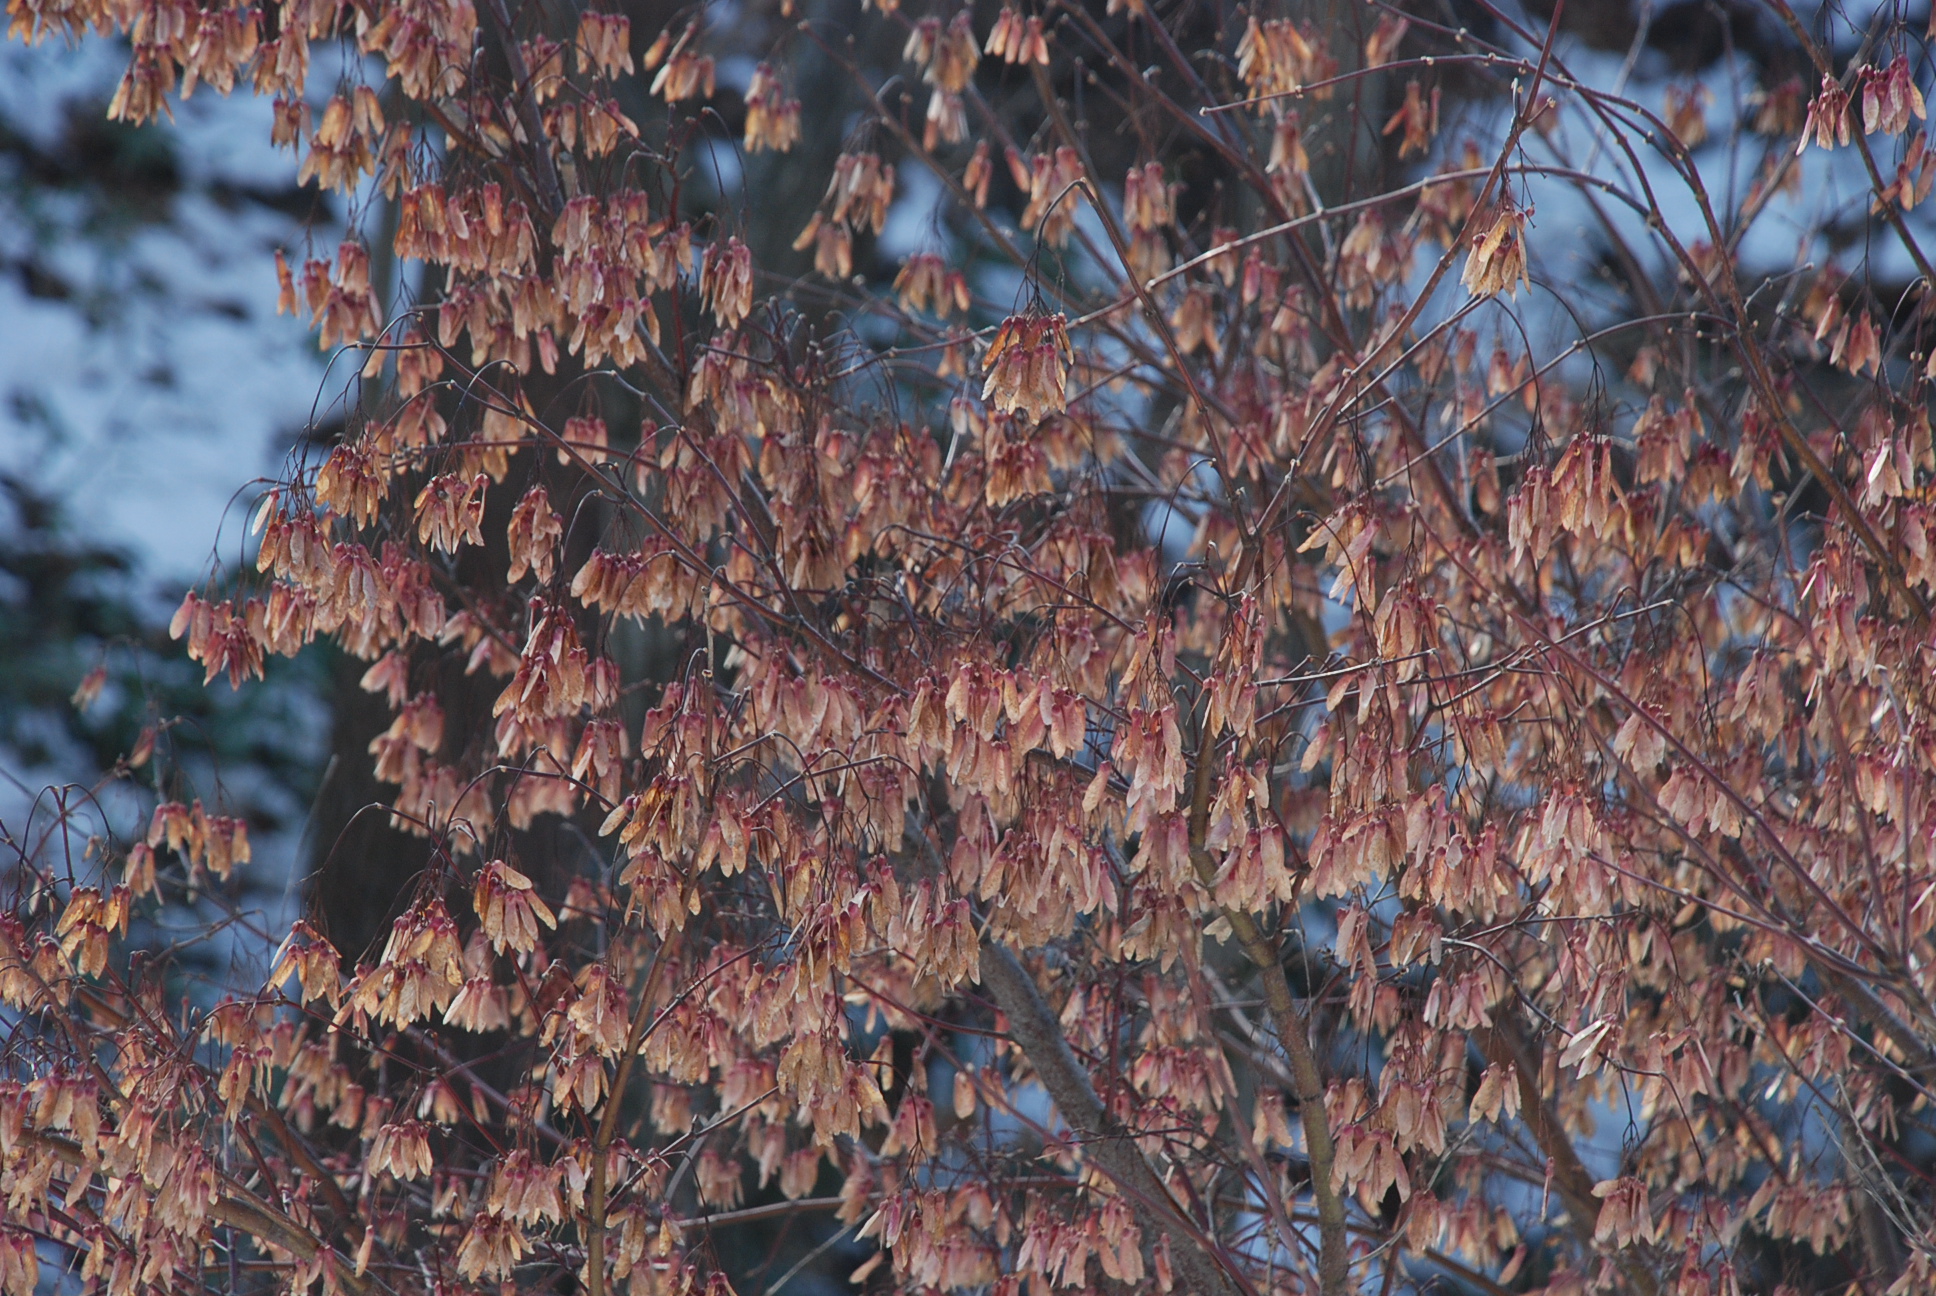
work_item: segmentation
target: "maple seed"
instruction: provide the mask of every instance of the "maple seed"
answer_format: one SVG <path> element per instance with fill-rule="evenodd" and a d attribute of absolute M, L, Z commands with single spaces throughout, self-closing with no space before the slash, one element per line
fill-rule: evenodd
<path fill-rule="evenodd" d="M 99 698 L 107 679 L 108 674 L 106 664 L 99 664 L 92 668 L 82 680 L 70 698 L 70 702 L 77 710 L 85 711 Z"/>
<path fill-rule="evenodd" d="M 1048 316 L 1012 316 L 1004 320 L 982 364 L 987 376 L 981 395 L 1003 413 L 1021 412 L 1036 421 L 1067 408 L 1065 392 L 1069 366 L 1073 358 L 1065 314 L 1059 313 Z"/>
<path fill-rule="evenodd" d="M 1850 140 L 1850 101 L 1847 93 L 1833 77 L 1824 76 L 1818 96 L 1810 103 L 1796 149 L 1798 155 L 1806 149 L 1811 139 L 1822 149 L 1833 149 L 1839 145 L 1846 146 Z"/>
<path fill-rule="evenodd" d="M 787 96 L 778 76 L 769 64 L 761 63 L 755 69 L 745 94 L 746 110 L 744 145 L 749 154 L 768 149 L 783 153 L 789 151 L 801 136 L 801 105 L 798 99 Z"/>
<path fill-rule="evenodd" d="M 910 311 L 930 311 L 943 318 L 956 311 L 966 312 L 973 303 L 966 276 L 962 272 L 950 270 L 940 256 L 932 253 L 919 253 L 909 258 L 903 265 L 892 285 L 904 309 Z"/>
<path fill-rule="evenodd" d="M 668 104 L 695 97 L 712 97 L 716 88 L 716 72 L 714 58 L 699 54 L 689 47 L 699 27 L 695 24 L 688 27 L 665 55 L 649 88 L 650 94 L 663 95 Z M 657 42 L 646 58 L 648 68 L 654 66 L 653 53 L 658 52 L 659 46 Z M 662 33 L 659 41 L 663 42 L 667 37 Z"/>
<path fill-rule="evenodd" d="M 704 258 L 701 285 L 703 302 L 710 308 L 723 328 L 734 329 L 751 312 L 753 292 L 753 267 L 751 250 L 736 236 L 709 248 Z"/>
<path fill-rule="evenodd" d="M 1520 283 L 1529 283 L 1524 243 L 1524 232 L 1528 213 L 1508 205 L 1501 208 L 1486 231 L 1475 240 L 1460 281 L 1475 297 L 1488 298 L 1504 292 L 1515 297 Z"/>
<path fill-rule="evenodd" d="M 1908 129 L 1911 117 L 1920 120 L 1926 119 L 1926 106 L 1906 54 L 1898 54 L 1886 70 L 1879 71 L 1873 67 L 1864 68 L 1861 76 L 1863 129 L 1866 134 L 1897 135 Z"/>
<path fill-rule="evenodd" d="M 1050 64 L 1042 18 L 1037 15 L 1025 19 L 1012 7 L 1004 6 L 998 15 L 986 43 L 985 52 L 1010 64 L 1038 64 L 1045 67 Z"/>
<path fill-rule="evenodd" d="M 493 860 L 480 871 L 475 889 L 474 903 L 485 937 L 501 952 L 530 953 L 536 946 L 539 938 L 538 925 L 554 929 L 557 924 L 553 912 L 535 893 L 528 878 L 501 860 Z"/>

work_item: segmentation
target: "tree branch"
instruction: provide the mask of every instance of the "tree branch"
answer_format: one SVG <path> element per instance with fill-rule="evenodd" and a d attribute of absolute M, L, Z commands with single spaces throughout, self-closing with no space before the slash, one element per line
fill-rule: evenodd
<path fill-rule="evenodd" d="M 1265 935 L 1250 913 L 1227 907 L 1221 910 L 1248 959 L 1258 971 L 1269 1017 L 1287 1057 L 1311 1167 L 1311 1188 L 1319 1219 L 1319 1296 L 1343 1296 L 1349 1285 L 1348 1230 L 1343 1200 L 1333 1183 L 1335 1148 L 1324 1103 L 1325 1083 L 1322 1067 L 1310 1042 L 1308 1020 L 1296 1005 L 1283 969 L 1281 953 L 1275 941 Z M 1213 889 L 1216 867 L 1205 846 L 1214 777 L 1214 738 L 1206 734 L 1200 741 L 1194 768 L 1189 824 L 1192 863 L 1206 892 Z"/>
<path fill-rule="evenodd" d="M 1537 1043 L 1524 1035 L 1510 1007 L 1499 1010 L 1494 1028 L 1476 1032 L 1476 1039 L 1489 1061 L 1499 1065 L 1510 1064 L 1516 1072 L 1522 1120 L 1552 1168 L 1553 1182 L 1568 1213 L 1570 1228 L 1589 1255 L 1598 1250 L 1595 1238 L 1601 1202 L 1594 1195 L 1595 1180 L 1580 1159 L 1567 1132 L 1541 1092 L 1540 1075 L 1543 1063 Z M 1656 1296 L 1660 1287 L 1654 1274 L 1636 1257 L 1624 1253 L 1615 1260 L 1626 1277 L 1643 1296 Z"/>
<path fill-rule="evenodd" d="M 227 1187 L 209 1208 L 211 1221 L 230 1226 L 309 1262 L 321 1255 L 336 1268 L 335 1281 L 352 1296 L 366 1296 L 368 1285 L 347 1263 L 295 1223 L 240 1187 Z M 44 1151 L 66 1165 L 91 1175 L 95 1169 L 77 1142 L 25 1128 L 16 1136 L 23 1142 Z"/>
<path fill-rule="evenodd" d="M 1011 1037 L 1018 1043 L 1066 1122 L 1082 1140 L 1083 1156 L 1111 1179 L 1129 1201 L 1146 1239 L 1165 1237 L 1181 1288 L 1195 1296 L 1239 1296 L 1244 1289 L 1218 1252 L 1215 1243 L 1189 1222 L 1128 1132 L 1109 1116 L 1033 979 L 1008 948 L 990 936 L 982 942 L 979 977 L 1007 1018 Z"/>

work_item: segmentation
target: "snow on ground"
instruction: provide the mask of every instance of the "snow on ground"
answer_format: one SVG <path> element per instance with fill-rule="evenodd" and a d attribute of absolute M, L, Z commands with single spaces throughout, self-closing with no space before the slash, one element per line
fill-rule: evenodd
<path fill-rule="evenodd" d="M 173 104 L 172 119 L 132 130 L 105 123 L 105 109 L 127 60 L 121 43 L 92 39 L 77 48 L 0 42 L 0 469 L 63 505 L 69 541 L 123 549 L 134 566 L 124 592 L 155 625 L 166 622 L 184 586 L 238 562 L 256 484 L 283 472 L 288 450 L 323 389 L 324 363 L 305 324 L 276 312 L 275 249 L 288 247 L 292 260 L 336 247 L 341 226 L 295 188 L 296 159 L 269 144 L 270 104 L 243 91 L 226 98 L 206 89 Z M 246 760 L 217 765 L 196 747 L 181 760 L 182 791 L 245 814 L 256 823 L 255 854 L 233 897 L 244 917 L 196 947 L 198 973 L 215 985 L 256 980 L 293 915 L 308 796 L 282 781 L 289 771 L 322 763 L 329 716 L 320 698 L 297 683 L 273 693 L 232 699 L 224 686 L 210 725 L 236 731 L 236 747 L 278 752 L 277 771 Z M 152 797 L 128 783 L 109 784 L 96 800 L 81 792 L 100 777 L 88 749 L 60 733 L 60 716 L 48 711 L 20 721 L 41 726 L 38 759 L 0 744 L 0 828 L 47 865 L 65 850 L 57 806 L 65 797 L 82 835 L 110 828 L 122 843 L 143 831 Z M 207 927 L 220 910 L 206 896 L 194 906 L 173 905 L 142 930 L 162 942 Z M 125 667 L 129 649 L 89 642 L 77 649 L 77 675 L 96 652 Z M 171 676 L 188 663 L 149 661 L 141 669 Z"/>
<path fill-rule="evenodd" d="M 236 558 L 251 480 L 278 471 L 291 435 L 307 421 L 323 373 L 305 326 L 275 313 L 274 248 L 304 248 L 305 233 L 297 218 L 252 196 L 292 193 L 296 162 L 268 144 L 270 105 L 243 93 L 225 99 L 205 89 L 175 106 L 174 121 L 143 128 L 163 131 L 181 181 L 173 192 L 91 195 L 0 172 L 0 301 L 0 468 L 53 490 L 94 537 L 127 547 L 154 580 L 179 586 L 208 572 L 219 533 L 228 563 Z M 80 47 L 0 45 L 0 126 L 47 152 L 58 151 L 72 114 L 101 112 L 125 57 L 117 45 L 95 41 Z M 101 218 L 101 198 L 126 205 L 118 220 Z"/>

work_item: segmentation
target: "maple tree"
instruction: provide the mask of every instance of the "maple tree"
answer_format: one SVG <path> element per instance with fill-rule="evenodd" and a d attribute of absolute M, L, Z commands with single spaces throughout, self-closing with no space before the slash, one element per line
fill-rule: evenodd
<path fill-rule="evenodd" d="M 361 363 L 366 415 L 259 501 L 254 570 L 187 596 L 171 628 L 213 682 L 333 638 L 394 718 L 368 749 L 389 824 L 421 843 L 385 938 L 346 949 L 314 918 L 284 933 L 267 982 L 184 1011 L 161 958 L 124 948 L 131 914 L 249 867 L 248 825 L 171 773 L 141 833 L 18 832 L 0 948 L 11 1077 L 0 1082 L 0 1291 L 26 1296 L 54 1257 L 92 1290 L 726 1292 L 746 1267 L 721 1240 L 749 1221 L 823 1213 L 875 1248 L 849 1279 L 870 1291 L 1254 1293 L 1924 1291 L 1936 1280 L 1932 591 L 1936 585 L 1926 261 L 1911 218 L 1933 181 L 1916 42 L 1892 10 L 1849 32 L 1766 3 L 1810 75 L 1761 85 L 1737 134 L 1748 182 L 1711 189 L 1700 164 L 1712 91 L 1677 83 L 1656 108 L 1569 68 L 1563 12 L 1356 5 L 1173 14 L 1139 1 L 863 11 L 853 30 L 890 33 L 907 66 L 882 72 L 827 21 L 791 22 L 736 92 L 721 71 L 736 37 L 706 15 L 449 0 L 284 0 L 268 5 L 9 0 L 15 37 L 130 40 L 114 116 L 143 122 L 200 84 L 274 97 L 274 134 L 321 189 L 381 193 L 396 213 L 383 254 L 426 267 L 421 299 L 389 314 L 363 236 L 281 268 L 284 305 Z M 693 211 L 680 196 L 726 106 L 748 157 L 846 132 L 794 245 L 812 273 L 765 269 L 732 211 Z M 1873 248 L 1858 268 L 1751 269 L 1742 249 L 1824 153 L 1858 165 Z M 1540 275 L 1536 182 L 1595 212 L 1620 288 L 1604 318 Z M 914 171 L 933 176 L 978 264 L 927 249 L 872 277 L 873 251 Z M 788 85 L 792 47 L 840 67 L 867 95 L 861 127 L 805 107 Z M 320 108 L 306 100 L 318 43 L 356 52 Z M 1502 108 L 1504 129 L 1461 136 L 1446 90 Z M 1914 292 L 1877 271 L 1883 244 L 1915 267 Z"/>

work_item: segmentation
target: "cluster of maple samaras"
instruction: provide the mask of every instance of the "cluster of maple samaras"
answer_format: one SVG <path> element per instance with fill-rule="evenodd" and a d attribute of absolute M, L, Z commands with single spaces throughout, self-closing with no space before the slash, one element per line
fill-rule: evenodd
<path fill-rule="evenodd" d="M 778 152 L 787 152 L 800 138 L 801 101 L 789 96 L 772 66 L 763 62 L 756 67 L 745 95 L 746 113 L 744 144 L 749 154 L 768 149 Z"/>
<path fill-rule="evenodd" d="M 963 99 L 981 57 L 981 48 L 972 30 L 972 10 L 963 8 L 944 28 L 939 18 L 924 17 L 913 24 L 903 52 L 904 60 L 923 66 L 923 81 L 932 87 L 924 128 L 923 147 L 931 152 L 939 142 L 960 143 L 967 135 L 967 122 Z M 996 32 L 1003 31 L 998 21 Z"/>
<path fill-rule="evenodd" d="M 1502 292 L 1515 295 L 1519 284 L 1529 282 L 1524 234 L 1529 214 L 1507 202 L 1502 204 L 1488 225 L 1475 235 L 1462 277 L 1462 284 L 1476 297 L 1483 298 L 1495 296 Z"/>
<path fill-rule="evenodd" d="M 1852 125 L 1858 125 L 1864 134 L 1898 135 L 1909 128 L 1911 119 L 1926 120 L 1926 105 L 1907 56 L 1899 53 L 1886 69 L 1867 64 L 1858 71 L 1859 122 L 1856 101 L 1836 78 L 1825 75 L 1818 94 L 1809 106 L 1796 153 L 1805 150 L 1811 141 L 1824 150 L 1849 145 Z"/>
<path fill-rule="evenodd" d="M 876 153 L 840 154 L 821 205 L 792 245 L 797 250 L 814 247 L 816 272 L 842 281 L 852 275 L 852 236 L 866 228 L 878 235 L 884 228 L 895 190 L 895 167 L 883 163 Z"/>
<path fill-rule="evenodd" d="M 1128 267 L 1140 282 L 1147 283 L 1170 267 L 1169 249 L 1161 231 L 1175 224 L 1175 200 L 1183 185 L 1166 180 L 1162 164 L 1151 162 L 1141 167 L 1132 167 L 1125 176 L 1123 191 L 1124 224 L 1131 234 Z"/>
<path fill-rule="evenodd" d="M 972 307 L 972 293 L 965 272 L 949 268 L 941 256 L 930 251 L 909 256 L 898 272 L 893 287 L 903 308 L 911 312 L 931 312 L 943 319 L 953 313 L 965 313 Z"/>
<path fill-rule="evenodd" d="M 1001 325 L 982 362 L 987 373 L 981 399 L 992 400 L 998 411 L 1005 413 L 1019 412 L 1038 420 L 1067 408 L 1066 386 L 1073 355 L 1066 315 L 1060 312 L 1050 315 L 1028 314 L 1008 317 Z"/>
<path fill-rule="evenodd" d="M 586 194 L 567 202 L 552 232 L 559 254 L 554 273 L 559 328 L 571 320 L 570 351 L 581 353 L 589 364 L 606 359 L 625 367 L 645 359 L 644 337 L 659 341 L 659 325 L 651 294 L 670 288 L 694 260 L 690 225 L 651 216 L 646 193 L 622 190 L 603 199 Z M 514 311 L 512 325 L 515 334 L 553 324 L 535 311 L 531 319 L 519 319 Z M 479 341 L 475 324 L 471 326 L 474 349 Z"/>

